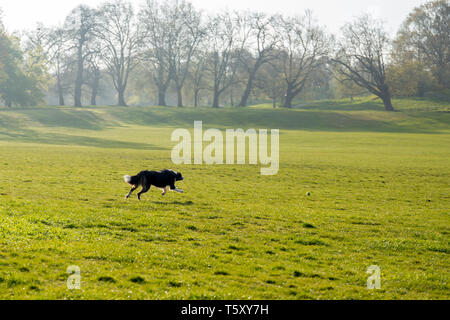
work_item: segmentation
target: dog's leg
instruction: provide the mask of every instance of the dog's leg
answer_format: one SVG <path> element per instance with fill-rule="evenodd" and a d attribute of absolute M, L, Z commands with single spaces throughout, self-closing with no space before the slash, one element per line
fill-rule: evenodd
<path fill-rule="evenodd" d="M 137 194 L 138 198 L 138 200 L 141 200 L 141 198 L 140 198 L 142 194 L 148 192 L 149 188 L 150 190 L 150 185 L 143 187 L 141 191 Z"/>
<path fill-rule="evenodd" d="M 167 186 L 162 189 L 163 191 L 162 196 L 164 196 L 167 192 Z"/>
<path fill-rule="evenodd" d="M 133 191 L 137 189 L 137 187 L 135 186 L 133 186 L 130 191 L 126 196 L 125 198 L 128 199 L 131 195 Z"/>
<path fill-rule="evenodd" d="M 171 187 L 170 185 L 170 190 L 173 191 L 175 191 L 179 193 L 183 193 L 184 191 L 175 187 L 173 184 Z"/>
<path fill-rule="evenodd" d="M 143 175 L 140 181 L 140 184 L 142 187 L 141 191 L 137 194 L 138 200 L 141 200 L 141 196 L 142 194 L 147 192 L 150 188 L 151 187 L 151 183 L 150 183 L 145 175 Z"/>

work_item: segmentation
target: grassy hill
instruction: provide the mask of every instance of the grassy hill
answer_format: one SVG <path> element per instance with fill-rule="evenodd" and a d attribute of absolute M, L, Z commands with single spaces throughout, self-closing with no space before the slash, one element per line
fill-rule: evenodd
<path fill-rule="evenodd" d="M 370 99 L 353 101 L 326 101 L 309 103 L 292 110 L 271 108 L 267 105 L 226 109 L 158 107 L 60 107 L 0 108 L 0 298 L 96 299 L 101 298 L 136 299 L 393 299 L 449 299 L 449 293 L 450 123 L 450 104 L 433 100 L 402 99 L 393 101 L 399 112 L 384 112 L 381 103 Z M 174 165 L 169 158 L 174 143 L 169 140 L 174 127 L 192 129 L 194 120 L 202 120 L 204 128 L 280 128 L 280 172 L 274 176 L 260 176 L 260 165 Z M 129 189 L 122 179 L 123 174 L 133 174 L 144 169 L 171 168 L 183 172 L 186 180 L 177 184 L 185 194 L 169 193 L 162 198 L 159 190 L 151 189 L 139 203 L 135 197 L 123 200 Z M 68 290 L 66 268 L 75 264 L 81 268 L 81 290 Z M 366 289 L 367 268 L 377 264 L 381 269 L 381 290 Z"/>

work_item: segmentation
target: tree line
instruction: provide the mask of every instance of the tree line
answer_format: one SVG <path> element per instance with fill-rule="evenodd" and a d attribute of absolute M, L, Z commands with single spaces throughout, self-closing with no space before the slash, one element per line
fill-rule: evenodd
<path fill-rule="evenodd" d="M 290 16 L 248 11 L 244 12 L 226 11 L 213 15 L 206 15 L 184 0 L 159 1 L 145 0 L 137 13 L 131 4 L 123 0 L 110 0 L 96 8 L 80 5 L 73 9 L 60 26 L 38 25 L 35 29 L 21 34 L 8 34 L 0 20 L 0 97 L 6 105 L 36 105 L 53 96 L 57 98 L 57 104 L 65 105 L 68 97 L 77 108 L 88 102 L 96 106 L 99 95 L 115 97 L 117 105 L 138 104 L 154 104 L 166 106 L 168 97 L 179 107 L 189 104 L 195 106 L 209 104 L 215 108 L 227 104 L 244 107 L 251 103 L 272 101 L 273 106 L 292 107 L 299 99 L 349 97 L 367 94 L 374 94 L 383 101 L 386 111 L 394 110 L 391 100 L 392 96 L 421 96 L 430 91 L 450 88 L 450 33 L 449 22 L 450 4 L 448 0 L 436 0 L 415 8 L 404 22 L 394 39 L 390 38 L 382 23 L 368 15 L 363 15 L 344 25 L 339 35 L 330 34 L 317 21 L 311 12 Z"/>

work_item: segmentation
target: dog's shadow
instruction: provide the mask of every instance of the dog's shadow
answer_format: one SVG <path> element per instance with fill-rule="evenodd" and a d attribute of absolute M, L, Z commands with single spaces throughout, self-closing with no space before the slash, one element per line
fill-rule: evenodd
<path fill-rule="evenodd" d="M 182 202 L 178 201 L 167 202 L 157 201 L 153 201 L 154 204 L 163 205 L 182 205 L 187 206 L 192 205 L 195 203 L 192 201 L 186 201 Z"/>

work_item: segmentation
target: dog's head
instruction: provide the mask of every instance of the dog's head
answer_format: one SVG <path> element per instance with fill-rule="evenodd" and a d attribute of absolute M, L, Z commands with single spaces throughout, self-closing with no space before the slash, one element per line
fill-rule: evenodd
<path fill-rule="evenodd" d="M 125 175 L 123 178 L 125 182 L 126 183 L 131 184 L 132 177 L 128 175 Z"/>
<path fill-rule="evenodd" d="M 180 181 L 184 180 L 184 179 L 181 173 L 179 172 L 175 172 L 176 176 L 175 175 L 176 181 Z"/>

